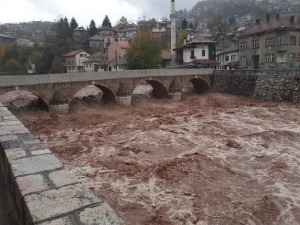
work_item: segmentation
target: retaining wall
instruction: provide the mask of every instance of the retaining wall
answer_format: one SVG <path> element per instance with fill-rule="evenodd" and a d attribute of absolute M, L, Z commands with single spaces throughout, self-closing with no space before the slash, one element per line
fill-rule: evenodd
<path fill-rule="evenodd" d="M 96 197 L 78 181 L 46 147 L 33 135 L 28 131 L 18 119 L 7 110 L 7 108 L 0 104 L 0 175 L 5 179 L 5 187 L 7 191 L 7 198 L 8 206 L 12 216 L 12 221 L 13 225 L 31 225 L 35 224 L 46 225 L 107 225 L 111 224 L 116 225 L 124 224 L 109 206 L 100 199 Z"/>
<path fill-rule="evenodd" d="M 281 101 L 300 102 L 300 70 L 215 70 L 214 75 L 213 90 L 219 92 L 223 92 L 236 95 L 249 96 L 259 100 L 268 101 Z"/>

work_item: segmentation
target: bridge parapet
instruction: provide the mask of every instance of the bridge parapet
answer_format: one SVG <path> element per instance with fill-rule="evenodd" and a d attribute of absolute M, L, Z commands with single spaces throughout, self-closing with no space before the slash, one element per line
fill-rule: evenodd
<path fill-rule="evenodd" d="M 161 77 L 167 77 L 188 76 L 192 76 L 213 75 L 213 69 L 154 69 L 152 70 L 132 70 L 109 72 L 93 72 L 75 73 L 53 74 L 39 75 L 17 76 L 0 76 L 0 87 L 6 87 L 25 86 L 43 84 L 50 84 L 67 83 L 89 81 L 105 80 L 122 79 L 140 78 Z"/>

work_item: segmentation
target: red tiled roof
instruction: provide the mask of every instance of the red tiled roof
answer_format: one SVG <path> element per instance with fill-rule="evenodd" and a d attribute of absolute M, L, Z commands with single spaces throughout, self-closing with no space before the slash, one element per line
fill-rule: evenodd
<path fill-rule="evenodd" d="M 292 22 L 291 23 L 291 18 L 285 17 L 278 17 L 274 18 L 270 18 L 269 20 L 257 20 L 253 25 L 248 28 L 243 32 L 242 36 L 246 36 L 254 34 L 268 32 L 276 30 L 280 30 L 293 29 L 300 30 L 300 24 L 297 24 L 296 21 Z"/>
<path fill-rule="evenodd" d="M 205 65 L 212 65 L 219 64 L 219 62 L 215 60 L 205 59 L 199 59 L 195 61 L 196 64 Z"/>
<path fill-rule="evenodd" d="M 72 51 L 64 55 L 64 57 L 70 57 L 74 56 L 83 51 L 84 50 L 74 50 L 76 51 Z"/>
<path fill-rule="evenodd" d="M 125 48 L 125 49 L 129 47 L 129 42 L 127 41 L 121 41 L 117 42 L 121 48 Z"/>

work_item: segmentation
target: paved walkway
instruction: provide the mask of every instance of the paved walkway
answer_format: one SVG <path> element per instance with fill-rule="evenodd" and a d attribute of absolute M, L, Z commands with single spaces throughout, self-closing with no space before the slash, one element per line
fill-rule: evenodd
<path fill-rule="evenodd" d="M 13 224 L 10 221 L 9 214 L 7 210 L 6 200 L 5 196 L 5 192 L 3 180 L 1 179 L 1 175 L 0 178 L 0 225 L 8 225 Z"/>

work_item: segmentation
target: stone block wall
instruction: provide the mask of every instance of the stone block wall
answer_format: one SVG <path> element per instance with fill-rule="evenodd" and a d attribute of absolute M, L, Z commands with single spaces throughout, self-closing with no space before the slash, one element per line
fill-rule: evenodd
<path fill-rule="evenodd" d="M 49 149 L 45 146 L 23 126 L 21 122 L 7 110 L 4 106 L 0 104 L 0 175 L 5 179 L 5 187 L 1 187 L 7 190 L 6 195 L 9 209 L 12 216 L 12 225 L 31 225 L 35 224 L 46 225 L 107 225 L 111 224 L 119 225 L 123 223 L 109 206 L 100 199 L 96 197 L 87 189 L 67 170 L 63 166 L 59 160 L 53 155 Z"/>
<path fill-rule="evenodd" d="M 250 96 L 252 96 L 254 92 L 256 86 L 256 82 L 258 78 L 258 74 L 254 73 L 253 71 L 249 70 L 242 71 L 242 73 L 238 70 L 216 70 L 214 71 L 213 80 L 213 90 L 219 92 L 223 92 L 235 95 Z"/>
<path fill-rule="evenodd" d="M 217 70 L 214 72 L 213 85 L 213 90 L 217 92 L 223 92 L 236 95 L 249 96 L 259 100 L 268 101 L 281 101 L 300 102 L 300 70 Z"/>
<path fill-rule="evenodd" d="M 300 70 L 284 70 L 282 71 L 270 72 L 260 75 L 257 81 L 254 94 L 254 98 L 266 101 L 279 101 L 300 102 Z"/>

